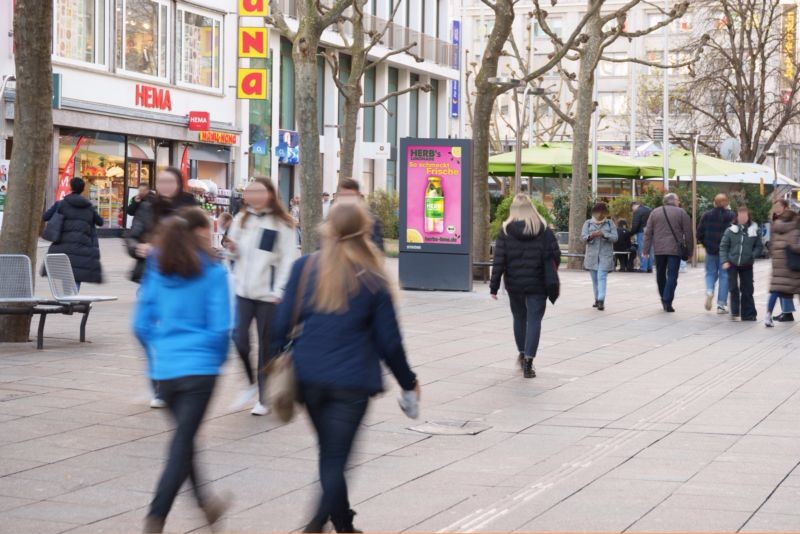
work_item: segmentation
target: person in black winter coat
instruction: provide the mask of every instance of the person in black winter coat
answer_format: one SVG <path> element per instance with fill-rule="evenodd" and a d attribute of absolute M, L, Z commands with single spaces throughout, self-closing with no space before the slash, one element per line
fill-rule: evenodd
<path fill-rule="evenodd" d="M 643 251 L 644 235 L 652 209 L 635 201 L 630 204 L 633 212 L 631 230 L 631 234 L 637 237 L 639 263 L 640 271 L 645 272 L 651 272 L 652 268 L 654 255 L 652 250 L 648 251 Z"/>
<path fill-rule="evenodd" d="M 618 239 L 614 244 L 614 254 L 615 268 L 618 263 L 620 272 L 629 272 L 633 270 L 635 257 L 635 249 L 632 240 L 633 234 L 627 229 L 627 221 L 624 219 L 618 219 L 617 226 Z M 618 253 L 626 253 L 624 254 L 616 254 Z"/>
<path fill-rule="evenodd" d="M 72 268 L 74 277 L 79 289 L 82 282 L 99 283 L 103 281 L 99 244 L 95 227 L 103 226 L 104 222 L 90 201 L 82 195 L 85 188 L 85 182 L 80 178 L 74 178 L 70 181 L 71 193 L 62 200 L 57 202 L 44 213 L 43 220 L 48 222 L 57 211 L 63 216 L 62 232 L 59 240 L 51 244 L 48 250 L 48 254 L 62 253 L 68 255 Z"/>
<path fill-rule="evenodd" d="M 560 263 L 560 251 L 556 237 L 546 225 L 526 194 L 518 194 L 512 204 L 509 217 L 504 223 L 495 245 L 490 289 L 492 298 L 496 299 L 502 277 L 509 295 L 519 362 L 526 378 L 536 377 L 533 361 L 537 353 L 546 302 L 551 289 L 548 285 L 548 269 L 555 270 Z"/>
<path fill-rule="evenodd" d="M 126 237 L 126 244 L 130 255 L 137 260 L 130 277 L 132 281 L 139 283 L 143 274 L 146 259 L 151 249 L 151 243 L 160 221 L 171 216 L 178 210 L 188 207 L 196 207 L 198 203 L 190 193 L 183 191 L 183 177 L 181 171 L 174 167 L 167 167 L 159 172 L 156 178 L 156 196 L 149 201 L 141 203 L 138 208 L 131 228 Z"/>

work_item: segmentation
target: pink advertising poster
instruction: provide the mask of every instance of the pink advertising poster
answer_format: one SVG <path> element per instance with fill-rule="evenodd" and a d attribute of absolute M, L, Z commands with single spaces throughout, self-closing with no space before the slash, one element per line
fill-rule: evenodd
<path fill-rule="evenodd" d="M 462 148 L 458 146 L 440 146 L 410 145 L 406 147 L 407 177 L 406 241 L 409 249 L 418 248 L 420 244 L 460 245 L 462 241 Z"/>

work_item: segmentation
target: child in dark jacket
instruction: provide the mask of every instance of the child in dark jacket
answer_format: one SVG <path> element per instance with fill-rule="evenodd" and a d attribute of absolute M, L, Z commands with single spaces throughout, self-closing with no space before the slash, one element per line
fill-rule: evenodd
<path fill-rule="evenodd" d="M 737 217 L 733 224 L 724 232 L 720 247 L 720 260 L 728 275 L 728 284 L 730 296 L 731 316 L 734 321 L 740 317 L 742 321 L 757 321 L 757 312 L 754 301 L 754 285 L 753 266 L 756 258 L 760 257 L 763 248 L 759 226 L 751 219 L 749 209 L 745 206 L 739 206 L 737 210 Z"/>
<path fill-rule="evenodd" d="M 615 268 L 622 272 L 629 272 L 633 270 L 635 255 L 635 249 L 632 243 L 633 234 L 627 229 L 627 220 L 620 218 L 617 223 L 618 240 L 614 244 L 614 252 Z"/>
<path fill-rule="evenodd" d="M 148 258 L 133 322 L 133 328 L 148 357 L 150 378 L 157 383 L 159 393 L 176 424 L 167 462 L 158 484 L 145 524 L 144 533 L 158 533 L 163 531 L 165 521 L 180 487 L 190 477 L 196 499 L 210 525 L 222 516 L 227 506 L 222 500 L 206 497 L 198 484 L 198 471 L 194 461 L 194 440 L 212 395 L 217 377 L 227 355 L 231 320 L 230 313 L 227 271 L 215 260 L 211 242 L 211 227 L 207 215 L 199 208 L 189 208 L 163 222 L 155 241 L 155 247 Z"/>

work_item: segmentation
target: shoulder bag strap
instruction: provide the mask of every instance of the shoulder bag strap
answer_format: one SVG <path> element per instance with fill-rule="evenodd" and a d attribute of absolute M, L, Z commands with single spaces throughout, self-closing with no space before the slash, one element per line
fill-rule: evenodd
<path fill-rule="evenodd" d="M 299 333 L 299 320 L 308 280 L 310 276 L 310 272 L 317 257 L 314 253 L 306 262 L 301 273 L 297 291 L 295 297 L 289 331 L 289 336 L 290 340 L 295 339 Z"/>
<path fill-rule="evenodd" d="M 674 238 L 677 244 L 684 246 L 686 246 L 685 242 L 685 238 L 683 242 L 679 240 L 671 224 L 666 207 L 662 207 L 663 211 L 664 211 L 665 219 Z"/>

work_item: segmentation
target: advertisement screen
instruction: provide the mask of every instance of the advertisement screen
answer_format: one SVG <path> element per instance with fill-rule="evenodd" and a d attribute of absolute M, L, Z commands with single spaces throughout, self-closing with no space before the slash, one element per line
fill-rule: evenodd
<path fill-rule="evenodd" d="M 462 197 L 462 182 L 464 178 L 462 164 L 463 151 L 461 146 L 409 144 L 405 147 L 406 179 L 405 195 L 406 213 L 406 247 L 410 250 L 421 250 L 426 245 L 461 245 L 463 228 Z"/>

